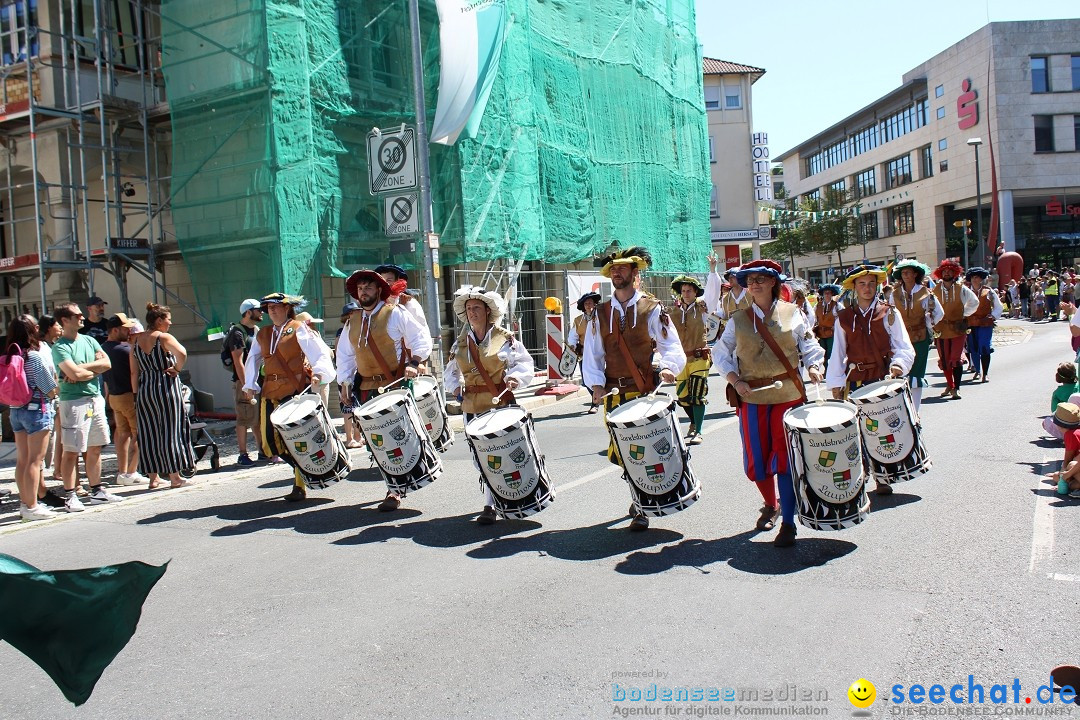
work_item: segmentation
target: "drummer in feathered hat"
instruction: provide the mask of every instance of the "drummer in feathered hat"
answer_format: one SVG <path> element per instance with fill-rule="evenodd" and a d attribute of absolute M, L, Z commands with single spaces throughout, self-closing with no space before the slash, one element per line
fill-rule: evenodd
<path fill-rule="evenodd" d="M 839 311 L 844 307 L 838 298 L 842 291 L 839 285 L 832 283 L 822 284 L 818 289 L 819 300 L 814 309 L 813 331 L 825 353 L 825 368 L 827 373 L 829 359 L 832 350 L 834 333 L 834 327 Z"/>
<path fill-rule="evenodd" d="M 581 314 L 574 319 L 567 337 L 567 347 L 573 351 L 580 361 L 584 351 L 584 338 L 587 326 L 595 321 L 597 305 L 601 302 L 602 296 L 597 292 L 591 291 L 583 294 L 578 300 L 576 306 Z M 598 404 L 591 403 L 587 414 L 593 414 L 597 412 Z"/>
<path fill-rule="evenodd" d="M 701 435 L 708 390 L 708 376 L 712 363 L 706 335 L 706 317 L 708 313 L 706 304 L 700 299 L 704 292 L 704 288 L 700 281 L 691 276 L 681 275 L 672 280 L 671 289 L 675 300 L 669 314 L 679 337 L 686 359 L 686 364 L 676 378 L 678 402 L 692 422 L 686 437 L 687 444 L 694 445 L 701 444 L 703 439 Z"/>
<path fill-rule="evenodd" d="M 605 415 L 622 403 L 652 391 L 658 382 L 653 367 L 653 343 L 659 356 L 659 375 L 663 382 L 673 383 L 686 364 L 686 357 L 678 336 L 665 310 L 657 298 L 636 288 L 642 271 L 651 266 L 651 255 L 645 247 L 634 246 L 604 257 L 600 273 L 611 280 L 614 297 L 598 305 L 597 322 L 586 329 L 582 372 L 585 383 L 592 388 L 594 403 L 604 402 Z M 631 506 L 631 530 L 646 530 L 649 525 L 648 519 L 635 504 Z M 611 441 L 608 448 L 608 461 L 622 466 L 616 445 Z"/>
<path fill-rule="evenodd" d="M 968 288 L 957 281 L 963 273 L 962 267 L 954 260 L 946 258 L 933 272 L 933 276 L 938 282 L 931 291 L 943 310 L 943 317 L 934 327 L 939 366 L 946 378 L 946 387 L 941 396 L 960 400 L 958 389 L 961 383 L 963 367 L 962 359 L 967 335 L 967 319 L 979 309 L 979 298 Z"/>
<path fill-rule="evenodd" d="M 380 274 L 390 285 L 391 293 L 387 300 L 388 305 L 397 303 L 411 314 L 422 326 L 427 327 L 427 321 L 422 305 L 415 295 L 417 291 L 408 288 L 409 277 L 406 271 L 402 266 L 394 264 L 384 264 L 376 267 L 375 272 Z"/>
<path fill-rule="evenodd" d="M 278 292 L 267 295 L 259 301 L 262 309 L 269 317 L 272 324 L 262 328 L 257 332 L 244 365 L 244 396 L 249 400 L 261 392 L 258 438 L 264 455 L 281 457 L 294 468 L 294 485 L 286 500 L 299 501 L 306 498 L 306 477 L 293 457 L 291 449 L 278 433 L 270 421 L 271 413 L 281 404 L 311 386 L 317 393 L 321 386 L 329 383 L 336 377 L 330 350 L 320 336 L 310 330 L 306 324 L 296 319 L 296 312 L 307 304 L 302 297 Z M 261 388 L 258 382 L 260 366 L 265 371 Z"/>
<path fill-rule="evenodd" d="M 993 330 L 997 320 L 1001 317 L 1003 307 L 997 292 L 985 283 L 991 272 L 981 267 L 969 268 L 965 276 L 971 291 L 979 300 L 978 308 L 968 319 L 969 333 L 967 347 L 969 359 L 976 372 L 971 381 L 989 382 L 988 372 L 991 359 Z"/>
<path fill-rule="evenodd" d="M 771 260 L 755 260 L 740 267 L 735 275 L 736 282 L 747 291 L 752 300 L 751 308 L 734 313 L 713 349 L 715 363 L 730 385 L 729 401 L 736 403 L 746 476 L 755 483 L 765 502 L 755 523 L 759 531 L 773 530 L 778 515 L 782 515 L 782 524 L 774 543 L 778 548 L 794 545 L 796 538 L 794 515 L 796 508 L 795 492 L 788 461 L 787 440 L 782 417 L 787 410 L 805 401 L 805 392 L 799 367 L 804 365 L 813 383 L 822 379 L 824 350 L 814 339 L 803 314 L 792 303 L 781 300 L 781 286 L 787 279 L 778 263 Z M 777 487 L 780 501 L 777 505 Z"/>
<path fill-rule="evenodd" d="M 379 394 L 380 390 L 404 378 L 412 378 L 426 371 L 426 364 L 432 348 L 432 339 L 427 327 L 421 324 L 400 305 L 388 303 L 392 290 L 390 283 L 378 272 L 371 270 L 356 270 L 346 281 L 347 294 L 359 304 L 359 309 L 351 314 L 347 331 L 339 335 L 336 352 L 338 366 L 337 375 L 341 404 L 359 406 Z M 381 512 L 395 511 L 401 504 L 401 497 L 389 489 L 386 497 L 378 507 Z"/>
<path fill-rule="evenodd" d="M 925 378 L 927 361 L 932 339 L 932 329 L 943 317 L 942 308 L 924 282 L 930 271 L 929 267 L 915 259 L 905 259 L 895 265 L 891 275 L 894 285 L 892 300 L 903 320 L 915 352 L 915 358 L 908 374 L 911 396 L 916 414 L 920 409 L 923 390 L 927 385 Z"/>
<path fill-rule="evenodd" d="M 835 326 L 834 340 L 826 382 L 834 397 L 838 399 L 846 397 L 847 393 L 864 385 L 882 380 L 888 376 L 901 377 L 909 371 L 914 358 L 914 351 L 902 319 L 896 309 L 879 300 L 879 289 L 888 276 L 881 266 L 861 264 L 854 267 L 842 280 L 841 287 L 852 292 L 853 303 L 839 312 Z"/>
<path fill-rule="evenodd" d="M 524 345 L 508 330 L 500 325 L 504 312 L 504 301 L 498 293 L 473 286 L 464 286 L 454 294 L 454 313 L 464 324 L 462 333 L 452 347 L 444 376 L 445 388 L 448 393 L 459 397 L 466 423 L 477 415 L 514 403 L 513 389 L 527 385 L 534 375 L 534 362 Z M 485 525 L 494 523 L 498 519 L 491 490 L 481 477 L 485 500 L 484 507 L 475 522 Z"/>

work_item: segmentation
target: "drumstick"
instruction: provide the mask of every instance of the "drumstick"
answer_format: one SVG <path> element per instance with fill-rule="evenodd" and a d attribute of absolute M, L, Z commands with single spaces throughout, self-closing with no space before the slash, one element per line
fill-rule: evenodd
<path fill-rule="evenodd" d="M 501 401 L 502 396 L 511 391 L 511 387 L 506 387 L 501 393 L 493 398 L 493 404 L 496 405 L 500 404 L 500 399 Z"/>
<path fill-rule="evenodd" d="M 379 394 L 383 393 L 389 388 L 393 386 L 406 380 L 407 378 L 403 377 L 385 386 L 380 386 L 377 390 Z"/>
<path fill-rule="evenodd" d="M 777 389 L 781 388 L 783 384 L 781 380 L 777 380 L 772 383 L 768 385 L 756 388 L 752 388 L 749 392 L 757 392 L 766 390 Z"/>
<path fill-rule="evenodd" d="M 621 393 L 619 388 L 613 388 L 613 389 L 601 397 L 600 400 L 604 400 L 608 397 L 617 396 Z"/>

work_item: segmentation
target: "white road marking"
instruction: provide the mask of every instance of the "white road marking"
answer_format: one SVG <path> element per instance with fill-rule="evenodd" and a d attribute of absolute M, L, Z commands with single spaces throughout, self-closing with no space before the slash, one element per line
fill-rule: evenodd
<path fill-rule="evenodd" d="M 1052 557 L 1054 542 L 1054 513 L 1050 503 L 1051 497 L 1037 492 L 1033 522 L 1033 532 L 1031 556 L 1029 566 L 1029 573 L 1037 575 L 1039 566 L 1044 564 Z M 1043 486 L 1043 477 L 1044 473 L 1040 472 L 1037 477 L 1037 490 Z M 1048 469 L 1054 462 L 1047 460 L 1044 453 L 1043 467 Z"/>
<path fill-rule="evenodd" d="M 1047 577 L 1054 580 L 1068 582 L 1080 582 L 1080 575 L 1056 573 L 1048 573 Z"/>

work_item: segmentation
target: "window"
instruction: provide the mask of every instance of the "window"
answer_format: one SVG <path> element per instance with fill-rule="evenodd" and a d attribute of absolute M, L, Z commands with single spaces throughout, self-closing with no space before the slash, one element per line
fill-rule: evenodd
<path fill-rule="evenodd" d="M 709 151 L 709 159 L 711 163 L 716 163 L 714 152 L 714 138 L 710 135 L 708 139 Z"/>
<path fill-rule="evenodd" d="M 856 199 L 872 195 L 876 193 L 876 172 L 875 168 L 870 168 L 856 175 L 854 179 L 854 190 Z"/>
<path fill-rule="evenodd" d="M 944 85 L 939 85 L 935 87 L 935 98 L 942 97 L 944 94 Z"/>
<path fill-rule="evenodd" d="M 842 179 L 837 181 L 830 184 L 829 187 L 831 190 L 836 191 L 840 193 L 846 193 L 846 183 L 844 179 Z"/>
<path fill-rule="evenodd" d="M 1035 146 L 1035 152 L 1054 152 L 1053 119 L 1053 115 L 1034 115 L 1034 122 Z"/>
<path fill-rule="evenodd" d="M 4 4 L 0 11 L 0 51 L 3 65 L 7 66 L 28 59 L 26 46 L 29 27 L 37 28 L 37 0 L 20 0 L 12 4 Z M 30 39 L 30 57 L 38 56 L 38 41 L 36 36 Z"/>
<path fill-rule="evenodd" d="M 907 203 L 902 205 L 892 207 L 887 209 L 890 235 L 896 235 L 915 232 L 913 208 L 913 203 Z"/>
<path fill-rule="evenodd" d="M 1072 84 L 1072 91 L 1080 91 L 1080 56 L 1074 55 L 1071 58 Z M 1078 150 L 1080 150 L 1080 145 L 1078 145 Z"/>
<path fill-rule="evenodd" d="M 724 109 L 739 109 L 742 107 L 741 98 L 741 88 L 737 85 L 734 86 L 725 84 L 723 89 L 724 95 Z"/>
<path fill-rule="evenodd" d="M 936 112 L 936 116 L 939 120 L 945 118 L 946 112 L 945 108 L 943 106 L 937 108 Z"/>
<path fill-rule="evenodd" d="M 711 190 L 710 199 L 710 217 L 719 217 L 719 212 L 718 193 L 714 185 Z"/>
<path fill-rule="evenodd" d="M 939 139 L 938 146 L 939 151 L 943 151 L 946 150 L 948 145 L 947 139 Z"/>
<path fill-rule="evenodd" d="M 705 85 L 704 89 L 705 103 L 706 110 L 720 109 L 720 87 L 717 85 Z"/>
<path fill-rule="evenodd" d="M 902 156 L 889 161 L 885 165 L 886 188 L 891 189 L 912 182 L 910 154 L 906 154 Z"/>
<path fill-rule="evenodd" d="M 804 176 L 808 177 L 845 162 L 884 143 L 895 139 L 926 125 L 928 108 L 927 101 L 925 97 L 915 103 L 816 152 L 804 158 L 805 168 Z"/>
<path fill-rule="evenodd" d="M 867 214 L 859 216 L 862 229 L 862 235 L 863 239 L 868 240 L 878 239 L 879 235 L 877 212 L 870 212 Z"/>
<path fill-rule="evenodd" d="M 920 149 L 920 164 L 921 178 L 929 178 L 933 176 L 933 169 L 931 147 L 929 146 L 925 146 Z"/>
<path fill-rule="evenodd" d="M 948 159 L 943 159 L 939 161 L 939 172 L 946 172 L 948 169 Z"/>
<path fill-rule="evenodd" d="M 1050 83 L 1048 69 L 1048 62 L 1046 57 L 1032 57 L 1030 61 L 1031 65 L 1031 71 L 1032 93 L 1043 93 L 1050 92 Z"/>
<path fill-rule="evenodd" d="M 1074 115 L 1074 146 L 1075 150 L 1080 151 L 1080 115 Z"/>
<path fill-rule="evenodd" d="M 803 197 L 805 203 L 815 208 L 820 209 L 820 190 L 814 190 L 806 193 Z"/>

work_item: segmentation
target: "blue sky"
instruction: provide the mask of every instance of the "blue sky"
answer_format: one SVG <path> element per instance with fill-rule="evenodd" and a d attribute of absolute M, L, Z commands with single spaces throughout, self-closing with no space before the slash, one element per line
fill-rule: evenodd
<path fill-rule="evenodd" d="M 770 2 L 737 2 L 733 0 L 695 0 L 699 41 L 706 56 L 764 68 L 767 72 L 753 87 L 753 130 L 768 133 L 770 150 L 773 158 L 901 85 L 901 75 L 992 21 L 1051 19 L 1068 17 L 1070 5 L 1080 15 L 1080 7 L 1074 3 L 1008 0 L 903 0 L 899 2 L 819 0 L 812 2 L 777 0 Z"/>

